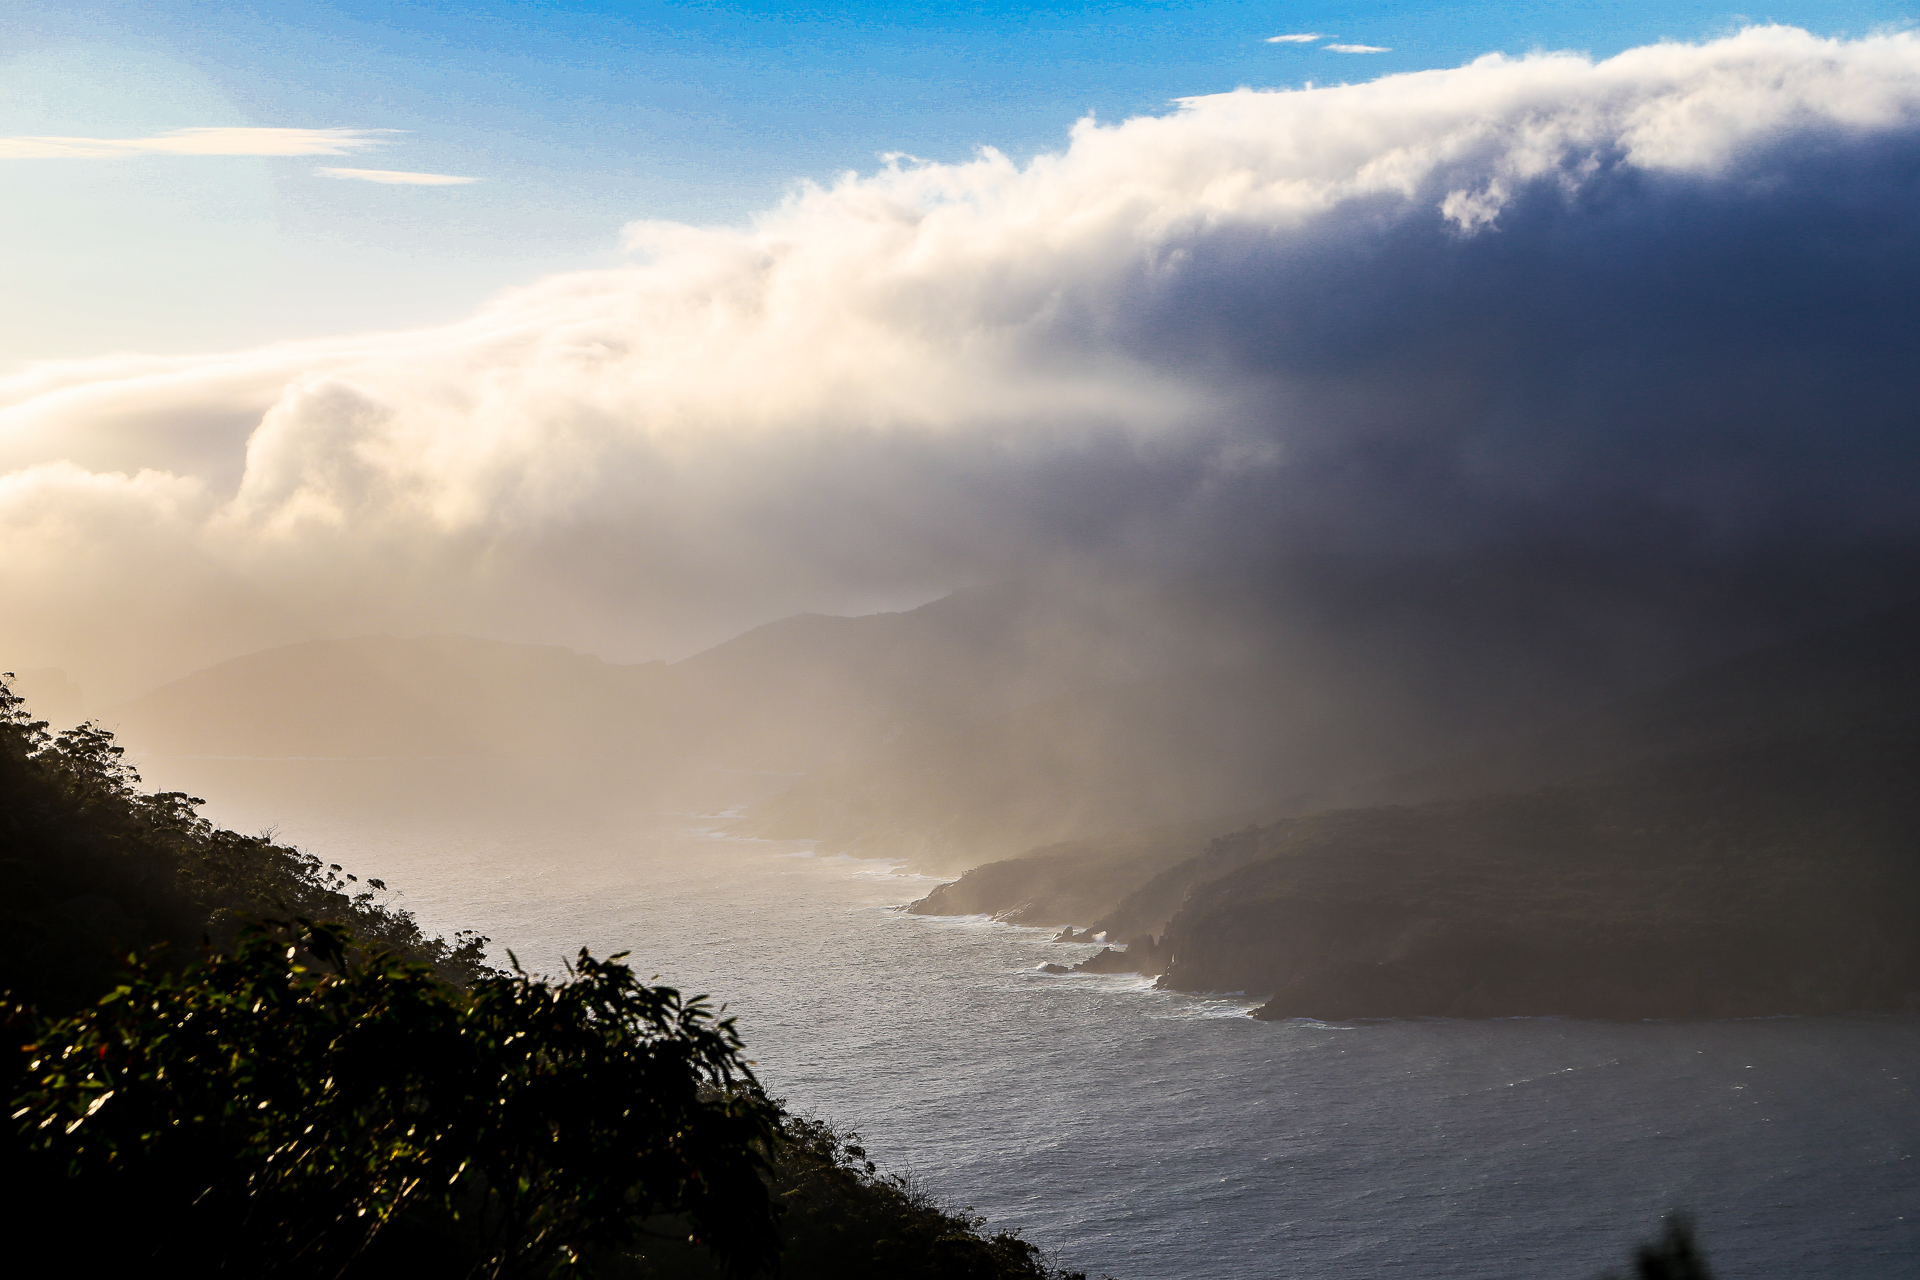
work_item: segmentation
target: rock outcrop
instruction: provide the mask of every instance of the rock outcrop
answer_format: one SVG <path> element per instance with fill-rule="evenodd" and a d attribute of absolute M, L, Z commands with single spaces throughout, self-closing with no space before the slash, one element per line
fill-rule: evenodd
<path fill-rule="evenodd" d="M 1170 958 L 1169 950 L 1148 934 L 1134 939 L 1121 948 L 1108 946 L 1092 957 L 1072 967 L 1072 971 L 1087 973 L 1133 973 L 1157 977 L 1165 972 Z"/>

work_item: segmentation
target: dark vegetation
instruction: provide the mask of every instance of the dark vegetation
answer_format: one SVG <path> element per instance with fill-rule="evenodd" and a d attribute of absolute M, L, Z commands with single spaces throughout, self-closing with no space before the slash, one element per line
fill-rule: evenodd
<path fill-rule="evenodd" d="M 906 1178 L 880 1171 L 855 1135 L 816 1118 L 787 1114 L 780 1139 L 772 1149 L 769 1175 L 782 1243 L 780 1274 L 786 1280 L 887 1280 L 891 1277 L 922 1277 L 926 1280 L 1085 1280 L 1082 1274 L 1054 1270 L 1036 1247 L 1012 1233 L 988 1233 L 984 1220 L 968 1211 L 948 1209 Z M 646 1274 L 682 1280 L 717 1280 L 720 1273 L 714 1257 L 686 1243 L 659 1243 L 648 1248 Z"/>
<path fill-rule="evenodd" d="M 1037 924 L 1085 922 L 1130 945 L 1090 963 L 1147 972 L 1180 989 L 1273 992 L 1262 1017 L 1562 1014 L 1610 1017 L 1711 1016 L 1920 1008 L 1920 605 L 1911 606 L 1728 662 L 1550 730 L 1420 770 L 1355 786 L 1357 794 L 1424 802 L 1339 808 L 1245 828 L 1182 854 L 1177 839 L 1139 837 L 1046 850 L 978 869 L 915 906 L 918 911 L 982 911 Z"/>
<path fill-rule="evenodd" d="M 178 792 L 144 793 L 111 734 L 90 723 L 56 734 L 26 716 L 22 702 L 0 679 L 0 978 L 17 999 L 50 1010 L 70 1010 L 112 986 L 116 947 L 168 944 L 174 957 L 194 957 L 204 938 L 221 947 L 233 941 L 241 920 L 257 913 L 345 922 L 363 943 L 426 963 L 445 979 L 462 983 L 483 973 L 485 938 L 465 932 L 450 940 L 426 936 L 409 913 L 381 901 L 386 886 L 378 880 L 362 883 L 341 868 L 262 836 L 246 836 L 215 827 L 196 812 L 201 800 Z"/>
<path fill-rule="evenodd" d="M 16 1105 L 26 1150 L 14 1153 L 29 1221 L 58 1226 L 56 1238 L 80 1239 L 104 1205 L 114 1206 L 115 1233 L 95 1254 L 99 1264 L 301 1276 L 392 1272 L 395 1263 L 433 1256 L 442 1275 L 539 1276 L 634 1246 L 643 1220 L 672 1212 L 725 1262 L 745 1271 L 772 1260 L 777 1249 L 761 1166 L 779 1114 L 756 1090 L 732 1026 L 672 990 L 639 984 L 626 966 L 582 955 L 568 982 L 552 984 L 519 974 L 482 976 L 461 989 L 391 952 L 360 950 L 343 927 L 304 924 L 245 929 L 232 949 L 168 973 L 135 961 L 107 999 L 58 1021 L 15 1020 L 31 1037 Z"/>
<path fill-rule="evenodd" d="M 307 1276 L 745 1276 L 924 1277 L 930 1280 L 1072 1280 L 1016 1235 L 996 1234 L 876 1168 L 854 1137 L 786 1111 L 759 1090 L 731 1021 L 584 952 L 564 982 L 489 968 L 479 936 L 434 939 L 339 869 L 271 841 L 212 828 L 185 794 L 142 794 L 110 735 L 91 725 L 50 736 L 0 681 L 0 814 L 8 935 L 0 966 L 6 1001 L 8 1117 L 0 1150 L 10 1260 L 26 1268 L 102 1274 L 165 1267 L 223 1274 Z"/>
<path fill-rule="evenodd" d="M 1637 1247 L 1634 1252 L 1632 1280 L 1712 1280 L 1712 1272 L 1696 1239 L 1691 1218 L 1682 1212 L 1667 1216 L 1660 1238 Z M 1600 1280 L 1623 1280 L 1619 1273 L 1609 1272 Z"/>

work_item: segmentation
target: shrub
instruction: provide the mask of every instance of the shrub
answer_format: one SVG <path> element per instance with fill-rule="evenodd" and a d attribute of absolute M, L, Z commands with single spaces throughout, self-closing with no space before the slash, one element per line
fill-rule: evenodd
<path fill-rule="evenodd" d="M 702 1000 L 637 981 L 626 965 L 581 953 L 566 982 L 550 983 L 519 972 L 482 978 L 461 989 L 389 951 L 357 956 L 344 928 L 304 921 L 249 928 L 234 948 L 173 973 L 136 958 L 126 981 L 92 1008 L 44 1023 L 16 1006 L 14 1023 L 31 1027 L 23 1087 L 12 1109 L 43 1219 L 92 1242 L 96 1262 L 172 1261 L 204 1271 L 331 1276 L 356 1263 L 386 1230 L 404 1219 L 442 1236 L 443 1263 L 458 1255 L 468 1275 L 549 1276 L 634 1242 L 641 1220 L 673 1214 L 730 1269 L 750 1269 L 773 1257 L 772 1212 L 761 1171 L 779 1111 L 757 1088 L 731 1019 L 717 1020 Z M 118 1246 L 83 1234 L 109 1204 Z"/>

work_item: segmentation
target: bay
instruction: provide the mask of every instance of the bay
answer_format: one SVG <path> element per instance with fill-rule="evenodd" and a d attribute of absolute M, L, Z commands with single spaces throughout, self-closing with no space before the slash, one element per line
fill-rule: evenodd
<path fill-rule="evenodd" d="M 1258 1023 L 1245 1016 L 1259 995 L 1200 997 L 1157 991 L 1134 977 L 1041 974 L 1095 949 L 986 919 L 913 917 L 898 909 L 938 882 L 887 862 L 817 856 L 806 843 L 736 840 L 718 833 L 720 814 L 665 811 L 641 784 L 603 776 L 500 777 L 467 761 L 146 761 L 150 779 L 221 796 L 209 816 L 242 830 L 263 828 L 363 875 L 385 878 L 430 929 L 478 928 L 530 969 L 556 973 L 578 948 L 627 952 L 641 973 L 727 1003 L 769 1088 L 794 1106 L 859 1129 L 878 1159 L 951 1205 L 974 1207 L 996 1228 L 1017 1228 L 1074 1267 L 1127 1280 L 1585 1277 L 1622 1265 L 1668 1209 L 1689 1210 L 1722 1277 L 1910 1277 L 1920 1254 L 1920 1018 L 1859 1016 L 1690 1023 L 1606 1023 L 1553 1019 Z M 719 806 L 779 785 L 779 778 L 716 778 L 708 801 Z"/>

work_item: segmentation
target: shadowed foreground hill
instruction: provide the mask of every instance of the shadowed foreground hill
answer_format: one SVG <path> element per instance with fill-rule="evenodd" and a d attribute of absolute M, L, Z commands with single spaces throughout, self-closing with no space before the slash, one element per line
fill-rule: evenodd
<path fill-rule="evenodd" d="M 989 912 L 1032 923 L 1093 923 L 1135 944 L 1100 963 L 1158 974 L 1177 989 L 1275 992 L 1263 1017 L 1560 1014 L 1615 1017 L 1706 1016 L 1910 1009 L 1920 1004 L 1920 606 L 1905 608 L 1723 663 L 1559 728 L 1367 787 L 1375 796 L 1459 798 L 1336 810 L 1246 828 L 1182 857 L 1183 830 L 1046 850 L 977 869 L 916 905 L 918 912 Z"/>
<path fill-rule="evenodd" d="M 76 1255 L 101 1272 L 183 1267 L 210 1274 L 384 1277 L 579 1274 L 568 1258 L 581 1251 L 591 1273 L 618 1277 L 770 1274 L 850 1280 L 1077 1280 L 1013 1233 L 996 1233 L 875 1168 L 854 1136 L 784 1112 L 758 1094 L 731 1032 L 667 989 L 639 986 L 624 967 L 582 958 L 571 983 L 552 984 L 487 968 L 479 936 L 435 939 L 309 854 L 212 827 L 184 794 L 143 794 L 110 735 L 87 725 L 50 737 L 0 679 L 0 1017 L 11 1034 L 1 1071 L 11 1119 L 0 1141 L 0 1180 L 15 1191 L 0 1206 L 12 1261 L 34 1270 L 71 1269 Z M 752 1088 L 742 1114 L 767 1120 L 748 1146 L 661 1158 L 628 1131 L 657 1116 L 686 1146 L 688 1129 L 660 1096 L 661 1051 L 702 1043 Z M 730 1108 L 726 1077 L 668 1071 L 681 1111 L 695 1118 Z M 621 1028 L 607 1010 L 635 1004 L 665 1012 L 632 1053 L 600 1042 Z M 618 1170 L 652 1190 L 634 1204 L 683 1210 L 632 1224 Z M 327 922 L 262 936 L 244 922 L 261 915 Z M 549 1026 L 568 1001 L 595 1011 L 562 1027 Z M 506 1249 L 500 1223 L 537 1233 Z M 168 947 L 131 969 L 122 958 L 159 944 Z M 721 1173 L 748 1179 L 715 1199 Z M 535 1191 L 501 1198 L 522 1172 Z M 767 1247 L 742 1245 L 756 1222 Z M 92 1238 L 110 1204 L 113 1230 Z"/>
<path fill-rule="evenodd" d="M 367 942 L 428 963 L 449 980 L 464 981 L 482 970 L 485 939 L 465 933 L 450 941 L 425 936 L 409 913 L 378 902 L 380 881 L 363 887 L 316 857 L 271 841 L 216 828 L 195 812 L 201 801 L 180 793 L 143 794 L 110 735 L 88 724 L 51 736 L 43 723 L 29 720 L 4 679 L 0 679 L 0 985 L 18 999 L 49 1009 L 66 1009 L 93 998 L 112 984 L 114 949 L 169 944 L 177 956 L 192 956 L 207 937 L 221 943 L 232 939 L 238 918 L 255 914 L 298 915 L 348 924 Z"/>

